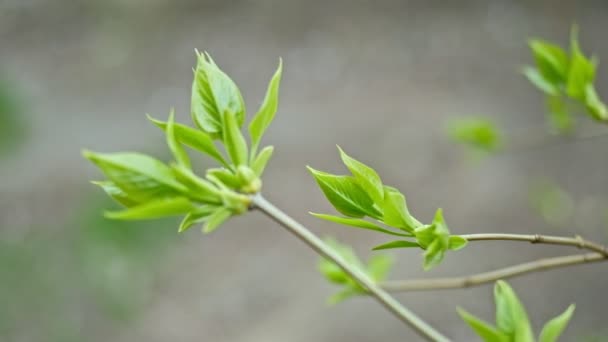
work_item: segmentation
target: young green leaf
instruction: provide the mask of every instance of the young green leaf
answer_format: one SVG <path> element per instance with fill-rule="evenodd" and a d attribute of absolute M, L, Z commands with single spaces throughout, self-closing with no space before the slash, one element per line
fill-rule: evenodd
<path fill-rule="evenodd" d="M 385 256 L 373 256 L 365 267 L 349 246 L 341 244 L 332 239 L 325 239 L 325 242 L 351 266 L 358 269 L 363 272 L 367 273 L 374 281 L 378 282 L 384 280 L 388 274 L 392 263 L 392 258 Z M 364 294 L 366 291 L 354 280 L 332 261 L 322 258 L 319 264 L 319 270 L 330 282 L 342 285 L 343 287 L 341 291 L 331 297 L 328 301 L 331 304 L 335 304 L 353 296 Z"/>
<path fill-rule="evenodd" d="M 388 276 L 390 270 L 394 263 L 394 261 L 391 257 L 387 255 L 375 254 L 369 260 L 367 264 L 367 272 L 371 279 L 372 279 L 376 282 L 380 282 L 385 280 Z"/>
<path fill-rule="evenodd" d="M 345 287 L 342 291 L 341 291 L 331 296 L 326 302 L 330 305 L 335 305 L 340 303 L 347 299 L 360 294 L 361 292 L 358 288 L 350 286 Z"/>
<path fill-rule="evenodd" d="M 215 145 L 211 136 L 204 132 L 181 124 L 175 123 L 174 128 L 176 139 L 180 142 L 213 158 L 228 168 L 228 164 Z M 160 120 L 155 119 L 148 115 L 148 119 L 158 127 L 165 131 L 166 131 L 167 123 Z"/>
<path fill-rule="evenodd" d="M 441 237 L 438 237 L 431 243 L 425 251 L 424 255 L 424 259 L 423 266 L 424 270 L 429 270 L 434 267 L 441 263 L 444 257 L 445 253 L 447 247 Z"/>
<path fill-rule="evenodd" d="M 372 250 L 382 250 L 386 249 L 405 248 L 419 247 L 421 246 L 417 243 L 412 241 L 404 240 L 398 240 L 394 241 L 379 245 L 372 248 Z"/>
<path fill-rule="evenodd" d="M 105 217 L 112 219 L 125 220 L 132 220 L 153 219 L 184 214 L 194 209 L 194 207 L 188 199 L 184 197 L 175 197 L 150 201 L 127 209 L 122 211 L 111 211 L 105 213 Z"/>
<path fill-rule="evenodd" d="M 446 223 L 444 218 L 442 209 L 440 208 L 439 207 L 436 211 L 432 224 L 435 226 L 435 234 L 442 235 L 449 235 L 449 230 Z"/>
<path fill-rule="evenodd" d="M 348 226 L 352 227 L 359 228 L 376 231 L 387 234 L 391 235 L 400 236 L 412 236 L 410 235 L 401 233 L 388 230 L 381 227 L 371 222 L 362 219 L 354 218 L 348 218 L 331 215 L 315 213 L 309 213 L 318 218 L 329 221 Z"/>
<path fill-rule="evenodd" d="M 203 232 L 206 234 L 210 233 L 216 230 L 223 223 L 233 215 L 230 210 L 224 207 L 220 207 L 214 212 L 209 216 L 203 228 Z"/>
<path fill-rule="evenodd" d="M 540 334 L 539 338 L 539 342 L 556 342 L 560 336 L 567 326 L 573 314 L 576 306 L 572 304 L 567 308 L 565 312 L 554 318 L 545 324 Z"/>
<path fill-rule="evenodd" d="M 535 342 L 534 334 L 531 327 L 530 323 L 522 320 L 520 320 L 516 323 L 516 327 L 515 332 L 513 336 L 513 341 L 520 342 Z"/>
<path fill-rule="evenodd" d="M 265 169 L 268 162 L 273 154 L 274 148 L 273 146 L 265 146 L 259 153 L 255 158 L 252 163 L 251 167 L 254 171 L 258 177 L 261 177 Z"/>
<path fill-rule="evenodd" d="M 530 82 L 540 90 L 546 94 L 552 96 L 556 96 L 560 94 L 560 90 L 559 87 L 548 80 L 536 69 L 531 67 L 523 67 L 522 73 Z"/>
<path fill-rule="evenodd" d="M 132 198 L 121 189 L 112 182 L 110 181 L 93 181 L 92 183 L 102 188 L 106 193 L 108 195 L 116 201 L 126 207 L 132 207 L 139 204 L 139 202 Z"/>
<path fill-rule="evenodd" d="M 482 118 L 469 117 L 451 121 L 448 125 L 448 133 L 453 141 L 470 146 L 480 151 L 489 152 L 493 152 L 499 149 L 501 145 L 502 135 L 497 125 L 488 119 Z"/>
<path fill-rule="evenodd" d="M 528 331 L 531 332 L 530 323 L 525 309 L 513 289 L 504 281 L 497 281 L 494 289 L 494 293 L 496 306 L 496 322 L 498 329 L 512 336 L 518 331 L 525 336 L 529 335 Z"/>
<path fill-rule="evenodd" d="M 319 272 L 329 281 L 333 283 L 340 284 L 344 284 L 349 282 L 350 278 L 339 266 L 332 262 L 324 258 L 320 258 L 318 266 Z"/>
<path fill-rule="evenodd" d="M 343 162 L 354 176 L 358 183 L 367 193 L 373 200 L 375 204 L 381 205 L 384 201 L 384 190 L 382 182 L 379 176 L 375 170 L 349 156 L 338 146 L 339 151 Z"/>
<path fill-rule="evenodd" d="M 221 168 L 211 168 L 207 170 L 207 177 L 211 176 L 218 180 L 222 183 L 227 187 L 231 189 L 239 189 L 242 185 L 239 179 L 236 174 L 227 169 Z"/>
<path fill-rule="evenodd" d="M 449 236 L 448 249 L 453 250 L 459 250 L 463 248 L 467 245 L 468 241 L 466 239 L 456 235 Z"/>
<path fill-rule="evenodd" d="M 581 51 L 578 41 L 578 29 L 574 26 L 571 32 L 571 45 L 570 47 L 571 51 L 570 64 L 566 88 L 566 92 L 570 97 L 584 102 L 586 88 L 588 84 L 592 84 L 595 78 L 596 62 L 588 59 Z"/>
<path fill-rule="evenodd" d="M 383 215 L 382 219 L 384 223 L 390 226 L 402 229 L 410 233 L 414 232 L 415 229 L 421 225 L 408 211 L 405 197 L 398 190 L 388 187 L 384 187 L 384 199 L 382 203 Z"/>
<path fill-rule="evenodd" d="M 466 311 L 462 309 L 458 308 L 457 311 L 461 318 L 474 330 L 476 334 L 480 337 L 486 342 L 508 342 L 510 341 L 509 337 L 500 331 L 490 324 L 472 315 Z"/>
<path fill-rule="evenodd" d="M 574 119 L 568 110 L 567 105 L 564 99 L 560 96 L 548 96 L 546 102 L 547 100 L 547 107 L 549 111 L 549 120 L 552 126 L 557 132 L 562 133 L 567 133 L 571 132 L 575 125 Z"/>
<path fill-rule="evenodd" d="M 269 83 L 265 98 L 260 108 L 257 113 L 250 122 L 249 129 L 251 140 L 252 149 L 251 150 L 251 159 L 255 158 L 258 146 L 265 131 L 272 121 L 273 120 L 278 107 L 278 103 L 279 89 L 282 71 L 282 61 L 280 58 L 278 67 Z"/>
<path fill-rule="evenodd" d="M 222 201 L 218 188 L 216 187 L 210 182 L 199 177 L 191 171 L 192 170 L 181 165 L 176 164 L 171 166 L 176 179 L 188 188 L 187 192 L 189 196 L 197 201 L 213 204 L 220 204 Z"/>
<path fill-rule="evenodd" d="M 180 233 L 185 231 L 195 224 L 204 222 L 213 213 L 220 208 L 217 206 L 208 205 L 204 205 L 194 209 L 187 214 L 184 218 L 180 224 L 179 229 Z"/>
<path fill-rule="evenodd" d="M 414 232 L 417 241 L 421 247 L 425 249 L 434 241 L 437 236 L 435 232 L 436 228 L 434 224 L 426 225 L 418 227 Z"/>
<path fill-rule="evenodd" d="M 602 102 L 597 93 L 593 84 L 587 84 L 585 91 L 585 103 L 587 108 L 591 114 L 594 119 L 600 121 L 608 121 L 608 109 L 604 103 Z"/>
<path fill-rule="evenodd" d="M 248 151 L 246 142 L 238 124 L 235 115 L 229 111 L 224 114 L 224 126 L 223 138 L 226 149 L 232 161 L 235 166 L 244 165 L 248 165 Z"/>
<path fill-rule="evenodd" d="M 565 82 L 567 77 L 569 60 L 567 53 L 560 46 L 541 40 L 530 40 L 529 45 L 533 53 L 536 63 L 538 69 L 544 78 L 554 84 Z"/>
<path fill-rule="evenodd" d="M 238 88 L 232 80 L 221 70 L 217 66 L 212 60 L 209 55 L 198 54 L 198 61 L 193 83 L 192 89 L 191 112 L 193 120 L 199 128 L 205 132 L 221 138 L 223 134 L 223 123 L 224 115 L 228 112 L 233 113 L 238 127 L 242 126 L 245 116 L 245 107 L 243 99 Z"/>
<path fill-rule="evenodd" d="M 381 214 L 374 206 L 373 200 L 369 196 L 357 183 L 353 177 L 347 176 L 342 176 L 334 175 L 316 170 L 310 167 L 307 167 L 317 182 L 326 197 L 336 210 L 345 215 L 351 217 L 362 217 L 366 215 L 376 218 L 380 218 Z"/>
<path fill-rule="evenodd" d="M 173 109 L 170 114 L 169 118 L 167 122 L 167 127 L 166 131 L 167 143 L 174 157 L 178 164 L 186 168 L 191 169 L 191 163 L 188 155 L 183 147 L 178 140 L 176 136 L 175 129 L 175 114 Z"/>
<path fill-rule="evenodd" d="M 83 151 L 83 156 L 91 161 L 98 166 L 105 175 L 117 186 L 126 193 L 129 197 L 138 202 L 144 202 L 154 198 L 169 197 L 174 197 L 179 194 L 188 192 L 188 189 L 176 180 L 170 168 L 159 160 L 153 158 L 143 154 L 126 152 L 122 153 L 100 154 L 87 151 Z"/>

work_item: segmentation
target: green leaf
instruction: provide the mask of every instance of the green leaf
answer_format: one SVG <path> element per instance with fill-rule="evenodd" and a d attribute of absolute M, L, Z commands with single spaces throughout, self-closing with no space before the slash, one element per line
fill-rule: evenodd
<path fill-rule="evenodd" d="M 327 280 L 333 283 L 340 284 L 344 284 L 350 282 L 350 277 L 337 265 L 335 263 L 324 258 L 321 258 L 318 265 L 319 272 L 324 275 Z"/>
<path fill-rule="evenodd" d="M 353 177 L 347 176 L 342 176 L 334 175 L 316 170 L 310 167 L 307 167 L 317 182 L 326 197 L 336 210 L 345 215 L 351 217 L 361 217 L 368 215 L 378 219 L 381 215 L 375 207 L 373 201 L 367 194 L 357 183 Z"/>
<path fill-rule="evenodd" d="M 170 114 L 169 118 L 167 122 L 167 127 L 166 131 L 167 143 L 177 163 L 187 168 L 191 168 L 191 163 L 188 155 L 183 147 L 178 140 L 176 136 L 175 129 L 175 114 L 173 109 Z"/>
<path fill-rule="evenodd" d="M 224 207 L 220 207 L 212 214 L 208 218 L 203 228 L 203 232 L 206 234 L 210 233 L 216 230 L 223 223 L 233 215 L 230 210 Z"/>
<path fill-rule="evenodd" d="M 379 245 L 372 248 L 372 250 L 382 250 L 386 249 L 403 248 L 419 247 L 421 246 L 417 243 L 412 241 L 404 240 L 398 240 L 394 241 Z"/>
<path fill-rule="evenodd" d="M 327 301 L 329 305 L 335 305 L 347 299 L 360 294 L 361 292 L 359 289 L 351 287 L 346 287 L 346 288 L 339 292 L 331 296 Z"/>
<path fill-rule="evenodd" d="M 274 150 L 274 146 L 265 146 L 267 147 L 263 148 L 253 161 L 251 167 L 259 178 L 260 178 L 264 171 L 266 166 L 272 155 Z"/>
<path fill-rule="evenodd" d="M 175 134 L 177 141 L 182 143 L 213 158 L 228 168 L 228 164 L 215 145 L 211 136 L 204 132 L 175 122 L 174 127 Z M 160 120 L 155 119 L 148 115 L 148 119 L 158 127 L 165 131 L 167 127 L 167 123 Z"/>
<path fill-rule="evenodd" d="M 381 205 L 384 201 L 384 190 L 382 182 L 379 176 L 375 170 L 349 156 L 338 146 L 339 151 L 343 162 L 354 176 L 358 183 L 367 193 L 373 200 L 376 204 Z"/>
<path fill-rule="evenodd" d="M 571 97 L 578 100 L 583 101 L 585 100 L 585 93 L 588 84 L 592 84 L 595 78 L 596 62 L 588 59 L 582 52 L 578 43 L 577 32 L 577 28 L 573 27 L 571 34 L 571 50 L 570 65 L 566 88 L 566 93 Z"/>
<path fill-rule="evenodd" d="M 248 165 L 248 151 L 246 142 L 244 137 L 242 134 L 238 124 L 236 118 L 232 112 L 226 112 L 224 116 L 224 144 L 229 155 L 234 165 L 238 166 L 240 165 Z"/>
<path fill-rule="evenodd" d="M 254 158 L 256 152 L 262 137 L 267 128 L 273 120 L 278 107 L 278 103 L 279 89 L 282 71 L 282 61 L 280 58 L 278 67 L 269 83 L 265 98 L 260 108 L 257 113 L 250 122 L 249 129 L 252 147 L 251 152 L 251 157 Z"/>
<path fill-rule="evenodd" d="M 194 207 L 188 199 L 184 197 L 178 197 L 174 198 L 169 198 L 150 201 L 127 209 L 122 211 L 113 211 L 105 213 L 105 217 L 112 219 L 125 220 L 130 220 L 153 219 L 164 217 L 184 214 L 194 209 Z"/>
<path fill-rule="evenodd" d="M 602 102 L 597 93 L 593 84 L 587 84 L 585 91 L 585 104 L 591 115 L 594 119 L 600 121 L 604 121 L 608 120 L 608 109 L 604 103 Z"/>
<path fill-rule="evenodd" d="M 112 182 L 110 181 L 93 181 L 92 183 L 100 187 L 112 198 L 119 203 L 126 207 L 131 207 L 136 205 L 140 203 L 139 202 L 130 197 L 121 189 Z"/>
<path fill-rule="evenodd" d="M 530 67 L 525 67 L 522 71 L 523 75 L 535 86 L 540 90 L 546 94 L 552 96 L 556 96 L 560 94 L 560 88 L 554 84 L 549 80 L 546 79 L 537 69 Z"/>
<path fill-rule="evenodd" d="M 574 119 L 567 109 L 567 104 L 561 96 L 547 96 L 547 105 L 549 112 L 549 119 L 552 127 L 560 133 L 568 133 L 572 131 L 575 125 Z"/>
<path fill-rule="evenodd" d="M 435 232 L 436 226 L 432 224 L 430 225 L 426 225 L 418 227 L 414 232 L 416 239 L 422 248 L 426 249 L 433 242 L 437 236 Z"/>
<path fill-rule="evenodd" d="M 488 323 L 472 315 L 466 311 L 462 309 L 458 308 L 457 310 L 459 315 L 475 332 L 478 336 L 482 338 L 486 342 L 509 342 L 509 337 L 495 328 L 495 327 Z"/>
<path fill-rule="evenodd" d="M 185 231 L 195 224 L 204 222 L 213 213 L 218 210 L 218 206 L 208 205 L 204 205 L 194 209 L 187 214 L 184 218 L 180 224 L 179 229 L 180 233 Z"/>
<path fill-rule="evenodd" d="M 231 171 L 227 169 L 221 168 L 211 168 L 207 170 L 207 177 L 211 176 L 219 180 L 222 184 L 228 188 L 233 189 L 239 189 L 242 185 L 240 180 L 239 180 L 238 176 Z"/>
<path fill-rule="evenodd" d="M 435 234 L 444 234 L 449 235 L 449 230 L 445 222 L 442 209 L 438 208 L 436 212 L 432 223 L 435 227 Z"/>
<path fill-rule="evenodd" d="M 554 318 L 545 324 L 540 334 L 539 338 L 539 342 L 556 342 L 560 336 L 567 326 L 573 314 L 575 309 L 575 305 L 573 304 L 567 308 L 565 312 Z"/>
<path fill-rule="evenodd" d="M 496 321 L 498 329 L 512 336 L 519 330 L 519 334 L 527 335 L 527 330 L 531 331 L 528 317 L 525 309 L 513 289 L 504 281 L 497 281 L 494 290 L 496 309 Z"/>
<path fill-rule="evenodd" d="M 172 170 L 177 180 L 187 187 L 187 192 L 190 197 L 201 202 L 213 204 L 221 204 L 222 200 L 218 188 L 216 187 L 210 182 L 199 177 L 189 169 L 181 165 L 172 165 Z"/>
<path fill-rule="evenodd" d="M 372 256 L 369 260 L 367 264 L 367 272 L 371 279 L 372 279 L 376 282 L 381 282 L 385 280 L 388 276 L 389 272 L 391 268 L 394 263 L 394 261 L 390 256 L 386 255 L 377 254 Z"/>
<path fill-rule="evenodd" d="M 541 40 L 530 40 L 529 45 L 533 53 L 536 63 L 538 69 L 544 78 L 555 84 L 565 82 L 568 74 L 569 60 L 567 53 L 560 46 Z"/>
<path fill-rule="evenodd" d="M 463 248 L 467 245 L 468 241 L 460 236 L 454 235 L 453 235 L 449 237 L 448 248 L 448 249 L 453 250 L 459 250 Z"/>
<path fill-rule="evenodd" d="M 170 168 L 159 160 L 153 158 L 143 154 L 126 152 L 121 153 L 101 154 L 85 150 L 82 155 L 98 166 L 105 175 L 117 186 L 126 193 L 129 197 L 138 202 L 144 202 L 152 199 L 164 197 L 174 197 L 179 194 L 189 192 L 186 188 L 176 180 Z"/>
<path fill-rule="evenodd" d="M 424 270 L 429 270 L 434 267 L 441 263 L 444 257 L 447 246 L 443 242 L 441 237 L 434 240 L 428 247 L 425 251 L 424 255 L 424 259 L 423 266 Z"/>
<path fill-rule="evenodd" d="M 470 117 L 451 121 L 448 125 L 448 133 L 453 141 L 473 147 L 481 151 L 488 152 L 493 152 L 499 149 L 501 145 L 501 133 L 497 126 L 490 119 Z"/>
<path fill-rule="evenodd" d="M 359 228 L 376 231 L 387 234 L 391 235 L 400 236 L 412 236 L 392 231 L 383 228 L 371 222 L 362 219 L 341 217 L 332 215 L 322 214 L 310 212 L 310 214 L 318 218 L 333 222 L 344 225 L 352 227 Z"/>
<path fill-rule="evenodd" d="M 513 336 L 513 341 L 516 342 L 535 342 L 534 334 L 530 325 L 529 322 L 523 321 L 524 320 L 519 320 L 516 324 L 515 334 Z"/>
<path fill-rule="evenodd" d="M 192 88 L 191 113 L 193 120 L 199 128 L 205 132 L 221 138 L 223 134 L 223 126 L 224 116 L 229 112 L 233 114 L 238 127 L 242 126 L 245 116 L 245 107 L 243 99 L 238 88 L 232 80 L 221 70 L 217 66 L 208 54 L 197 54 L 198 61 Z"/>
<path fill-rule="evenodd" d="M 382 219 L 385 224 L 394 227 L 399 228 L 408 232 L 412 233 L 415 229 L 421 225 L 408 211 L 405 197 L 398 191 L 389 187 L 385 187 L 382 208 L 384 213 Z"/>

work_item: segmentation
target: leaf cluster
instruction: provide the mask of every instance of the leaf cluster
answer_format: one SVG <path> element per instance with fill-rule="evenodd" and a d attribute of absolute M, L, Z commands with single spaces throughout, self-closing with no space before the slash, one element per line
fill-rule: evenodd
<path fill-rule="evenodd" d="M 505 281 L 498 281 L 495 286 L 494 293 L 496 308 L 496 324 L 493 325 L 474 316 L 462 309 L 457 309 L 461 317 L 485 342 L 532 342 L 536 341 L 528 316 L 525 309 L 513 289 Z M 575 305 L 570 305 L 563 313 L 547 322 L 542 329 L 537 341 L 540 342 L 555 342 L 565 329 L 575 310 Z"/>
<path fill-rule="evenodd" d="M 415 247 L 424 249 L 424 268 L 428 270 L 442 261 L 447 250 L 456 250 L 464 247 L 468 241 L 458 236 L 451 235 L 443 217 L 442 210 L 438 208 L 434 220 L 429 224 L 423 224 L 410 213 L 407 207 L 405 196 L 397 189 L 383 184 L 381 178 L 375 170 L 346 154 L 343 150 L 339 148 L 342 161 L 350 171 L 352 175 L 336 175 L 316 170 L 310 167 L 309 169 L 327 199 L 342 216 L 314 213 L 310 213 L 319 218 L 351 227 L 370 230 L 394 236 L 399 236 L 399 239 L 374 247 L 374 250 L 397 248 L 406 248 Z"/>
<path fill-rule="evenodd" d="M 393 259 L 386 255 L 382 255 L 378 254 L 371 257 L 366 264 L 360 260 L 349 246 L 342 244 L 331 238 L 325 239 L 326 244 L 339 254 L 349 265 L 367 274 L 374 282 L 380 282 L 385 280 L 393 263 Z M 342 286 L 342 290 L 333 295 L 328 299 L 328 303 L 332 304 L 336 304 L 352 296 L 367 294 L 366 290 L 362 287 L 337 265 L 333 262 L 322 257 L 319 262 L 319 270 L 328 281 Z"/>
<path fill-rule="evenodd" d="M 164 131 L 167 144 L 174 160 L 168 164 L 144 154 L 132 152 L 108 153 L 99 153 L 83 150 L 83 156 L 100 168 L 108 180 L 96 182 L 108 195 L 124 206 L 125 210 L 105 212 L 108 218 L 124 220 L 152 219 L 185 214 L 178 231 L 184 231 L 196 224 L 204 223 L 203 232 L 212 232 L 230 217 L 247 211 L 251 201 L 250 195 L 260 191 L 262 184 L 260 178 L 273 152 L 273 146 L 266 146 L 258 152 L 262 137 L 275 116 L 278 104 L 278 96 L 282 67 L 281 62 L 269 84 L 265 98 L 256 115 L 251 119 L 248 129 L 250 139 L 248 143 L 242 131 L 246 116 L 244 103 L 238 87 L 215 63 L 208 53 L 197 53 L 198 61 L 192 86 L 191 115 L 195 127 L 176 123 L 173 110 L 166 122 L 148 116 L 150 121 Z M 194 172 L 186 147 L 208 156 L 218 163 L 219 167 L 207 169 L 203 177 Z"/>
<path fill-rule="evenodd" d="M 573 129 L 574 119 L 570 113 L 570 102 L 585 109 L 586 114 L 597 121 L 608 122 L 608 108 L 598 95 L 594 85 L 597 67 L 599 63 L 597 57 L 588 57 L 582 52 L 578 40 L 578 31 L 575 25 L 571 32 L 569 52 L 558 45 L 539 39 L 533 39 L 528 42 L 535 61 L 535 66 L 525 66 L 522 72 L 533 85 L 546 94 L 550 120 L 554 128 L 561 132 L 567 132 Z"/>

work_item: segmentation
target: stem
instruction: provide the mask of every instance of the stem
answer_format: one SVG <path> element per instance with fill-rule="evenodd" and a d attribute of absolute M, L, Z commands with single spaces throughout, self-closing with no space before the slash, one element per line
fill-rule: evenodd
<path fill-rule="evenodd" d="M 418 333 L 428 341 L 433 341 L 446 342 L 450 340 L 427 323 L 403 306 L 389 294 L 368 277 L 365 273 L 353 267 L 348 263 L 330 247 L 326 245 L 323 241 L 302 225 L 276 207 L 259 194 L 252 197 L 252 207 L 258 209 L 300 239 L 321 256 L 332 261 L 355 280 L 374 297 L 387 309 L 403 322 L 409 325 Z"/>
<path fill-rule="evenodd" d="M 487 234 L 469 234 L 461 235 L 459 236 L 469 241 L 505 240 L 514 241 L 526 241 L 535 244 L 549 244 L 573 246 L 582 249 L 586 249 L 603 255 L 604 257 L 608 257 L 608 249 L 607 247 L 591 241 L 586 240 L 579 236 L 572 237 L 551 236 L 535 234 L 531 235 L 521 234 L 510 234 L 491 233 Z"/>
<path fill-rule="evenodd" d="M 383 283 L 381 287 L 390 292 L 398 292 L 430 290 L 452 289 L 473 287 L 503 279 L 509 278 L 529 273 L 578 264 L 589 263 L 608 260 L 608 256 L 598 253 L 583 254 L 541 259 L 496 270 L 462 277 L 452 277 L 429 279 L 421 279 L 397 281 L 391 281 Z"/>

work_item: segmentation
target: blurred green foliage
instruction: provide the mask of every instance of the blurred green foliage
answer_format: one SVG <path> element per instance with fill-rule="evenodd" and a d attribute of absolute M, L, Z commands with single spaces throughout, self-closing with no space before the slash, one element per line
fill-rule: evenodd
<path fill-rule="evenodd" d="M 544 180 L 531 187 L 530 195 L 530 202 L 533 209 L 541 215 L 545 222 L 555 226 L 560 226 L 568 222 L 568 220 L 572 217 L 574 210 L 574 200 L 570 194 L 558 184 L 553 181 L 548 180 Z"/>
<path fill-rule="evenodd" d="M 455 119 L 449 122 L 447 126 L 447 132 L 452 141 L 469 147 L 472 152 L 477 155 L 483 155 L 495 152 L 500 149 L 502 145 L 503 135 L 495 123 L 486 118 L 476 117 L 467 117 L 465 118 Z"/>
<path fill-rule="evenodd" d="M 4 156 L 15 149 L 19 143 L 24 140 L 26 132 L 23 116 L 24 112 L 24 106 L 15 85 L 4 78 L 0 72 L 0 157 Z"/>
<path fill-rule="evenodd" d="M 569 52 L 558 45 L 539 39 L 533 39 L 528 42 L 535 61 L 535 67 L 527 66 L 521 71 L 534 86 L 543 92 L 547 98 L 547 105 L 549 112 L 548 119 L 554 129 L 560 133 L 570 133 L 573 129 L 576 121 L 569 112 L 581 109 L 592 119 L 602 122 L 608 122 L 608 108 L 597 93 L 594 83 L 599 62 L 595 56 L 589 57 L 584 54 L 580 47 L 578 39 L 578 28 L 573 26 L 571 32 Z"/>
<path fill-rule="evenodd" d="M 153 297 L 154 280 L 159 269 L 157 263 L 168 250 L 175 238 L 172 225 L 162 221 L 142 223 L 109 221 L 100 215 L 97 208 L 109 204 L 96 198 L 75 209 L 77 216 L 63 228 L 57 229 L 50 227 L 38 227 L 31 236 L 18 243 L 0 241 L 0 311 L 0 341 L 24 340 L 53 341 L 90 341 L 93 335 L 105 341 L 113 339 L 111 334 L 137 315 Z M 104 333 L 91 334 L 90 329 L 101 329 Z"/>

